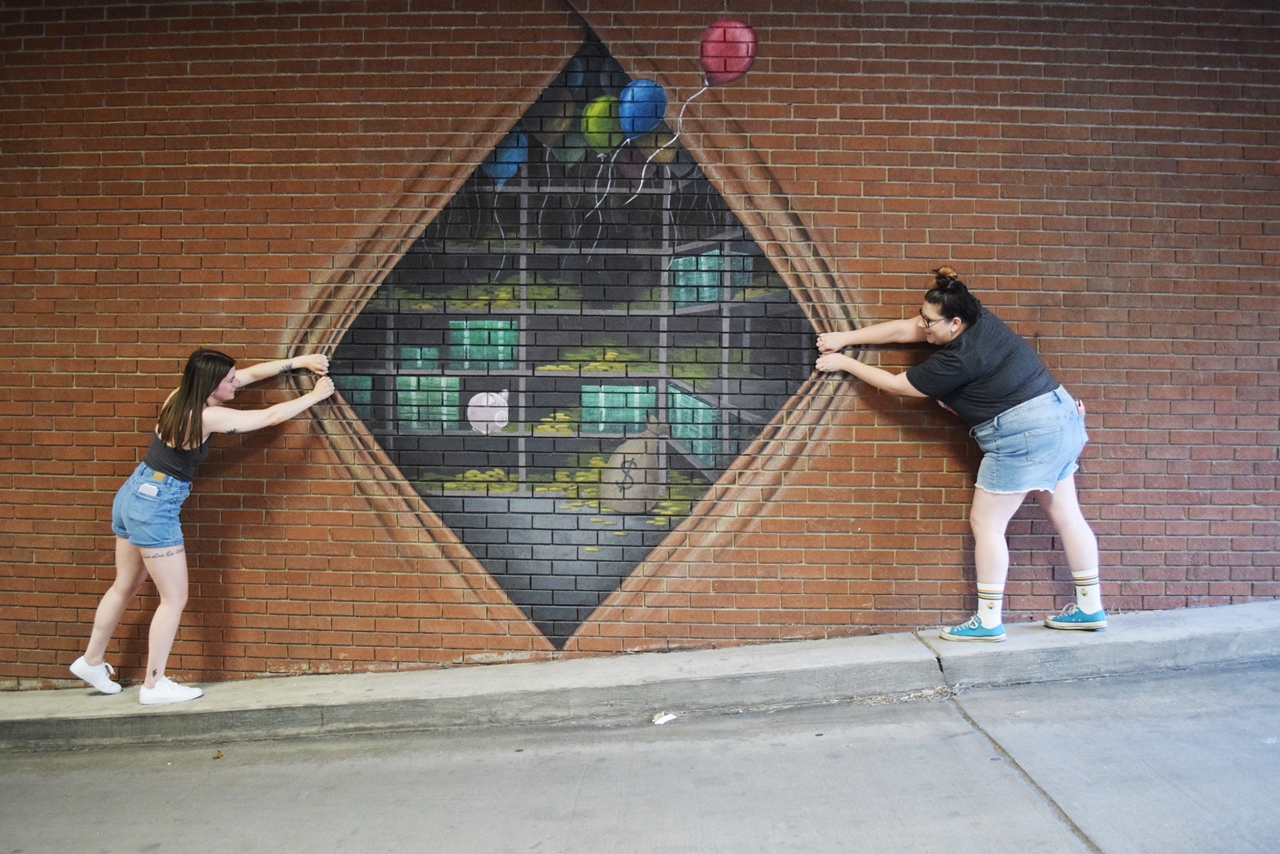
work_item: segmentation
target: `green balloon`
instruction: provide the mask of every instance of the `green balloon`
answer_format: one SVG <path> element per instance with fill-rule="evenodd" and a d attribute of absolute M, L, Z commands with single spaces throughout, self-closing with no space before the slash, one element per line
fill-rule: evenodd
<path fill-rule="evenodd" d="M 577 132 L 563 133 L 562 145 L 557 145 L 552 149 L 555 156 L 561 163 L 568 164 L 578 163 L 583 160 L 586 154 L 587 145 L 581 134 Z"/>
<path fill-rule="evenodd" d="M 596 151 L 602 154 L 610 151 L 621 143 L 625 138 L 620 122 L 619 111 L 619 99 L 612 96 L 601 96 L 588 104 L 583 110 L 581 124 L 582 134 L 588 144 Z"/>

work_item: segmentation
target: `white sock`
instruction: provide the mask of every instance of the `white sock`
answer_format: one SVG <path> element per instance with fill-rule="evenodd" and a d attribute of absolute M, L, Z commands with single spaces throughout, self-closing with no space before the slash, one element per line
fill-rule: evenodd
<path fill-rule="evenodd" d="M 977 614 L 983 628 L 992 629 L 1001 625 L 1004 584 L 994 585 L 977 584 L 978 601 Z"/>
<path fill-rule="evenodd" d="M 1086 614 L 1093 614 L 1103 610 L 1099 575 L 1095 572 L 1078 575 L 1072 574 L 1076 592 L 1076 602 L 1078 610 Z"/>

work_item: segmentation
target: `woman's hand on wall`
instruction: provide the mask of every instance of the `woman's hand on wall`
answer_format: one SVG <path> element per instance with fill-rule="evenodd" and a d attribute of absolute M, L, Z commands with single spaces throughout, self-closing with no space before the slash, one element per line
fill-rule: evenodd
<path fill-rule="evenodd" d="M 839 371 L 852 372 L 852 367 L 853 359 L 838 352 L 827 352 L 818 358 L 816 365 L 816 369 L 821 372 L 827 373 Z"/>
<path fill-rule="evenodd" d="M 825 354 L 836 353 L 851 345 L 854 331 L 847 331 L 843 332 L 829 332 L 820 334 L 817 338 L 817 347 L 820 352 Z"/>
<path fill-rule="evenodd" d="M 329 360 L 326 355 L 319 353 L 315 353 L 298 357 L 293 360 L 295 367 L 308 370 L 318 376 L 326 376 L 328 372 Z"/>
<path fill-rule="evenodd" d="M 316 396 L 315 402 L 319 402 L 328 398 L 335 392 L 335 386 L 333 380 L 327 376 L 323 376 L 317 382 L 310 394 Z"/>

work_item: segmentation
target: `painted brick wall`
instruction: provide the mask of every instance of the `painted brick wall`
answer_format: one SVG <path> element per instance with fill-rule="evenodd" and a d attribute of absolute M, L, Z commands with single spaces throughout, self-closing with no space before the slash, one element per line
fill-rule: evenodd
<path fill-rule="evenodd" d="M 1088 403 L 1091 440 L 1077 482 L 1103 551 L 1104 591 L 1112 611 L 1189 607 L 1280 596 L 1276 478 L 1280 409 L 1275 269 L 1280 250 L 1279 12 L 1260 2 L 921 3 L 802 2 L 735 7 L 759 37 L 759 59 L 746 78 L 703 92 L 687 106 L 679 140 L 817 330 L 899 317 L 917 307 L 931 267 L 951 260 L 987 304 L 1033 342 L 1056 377 Z M 702 86 L 697 40 L 719 11 L 688 2 L 513 2 L 441 4 L 358 0 L 317 4 L 6 3 L 0 15 L 0 431 L 0 686 L 27 688 L 60 679 L 86 639 L 96 601 L 111 580 L 110 496 L 136 462 L 158 409 L 192 348 L 214 345 L 249 363 L 315 347 L 332 351 L 415 242 L 593 34 L 629 77 L 656 79 L 672 98 L 666 121 Z M 348 399 L 272 431 L 218 439 L 184 513 L 193 591 L 169 668 L 186 680 L 418 667 L 908 630 L 962 617 L 974 605 L 965 516 L 978 456 L 959 422 L 931 405 L 816 376 L 804 382 L 782 414 L 602 604 L 555 644 L 407 480 Z M 1069 599 L 1069 574 L 1039 513 L 1028 506 L 1012 524 L 1008 619 L 1040 617 Z M 138 678 L 153 599 L 145 598 L 120 629 L 110 655 L 126 679 Z M 298 390 L 282 381 L 241 396 L 248 405 L 274 402 Z M 912 365 L 924 352 L 890 349 L 865 355 L 886 367 Z"/>

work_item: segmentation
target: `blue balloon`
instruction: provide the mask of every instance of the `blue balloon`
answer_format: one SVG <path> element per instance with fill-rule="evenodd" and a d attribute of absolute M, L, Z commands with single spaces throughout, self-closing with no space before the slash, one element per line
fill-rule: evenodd
<path fill-rule="evenodd" d="M 628 139 L 634 139 L 652 130 L 663 120 L 667 106 L 668 100 L 664 89 L 654 81 L 646 79 L 634 81 L 626 86 L 619 97 L 619 118 L 623 132 Z"/>
<path fill-rule="evenodd" d="M 519 168 L 526 160 L 528 151 L 528 143 L 526 134 L 513 130 L 499 144 L 481 164 L 483 172 L 489 177 L 495 180 L 497 188 L 501 188 L 506 182 L 518 172 Z"/>

